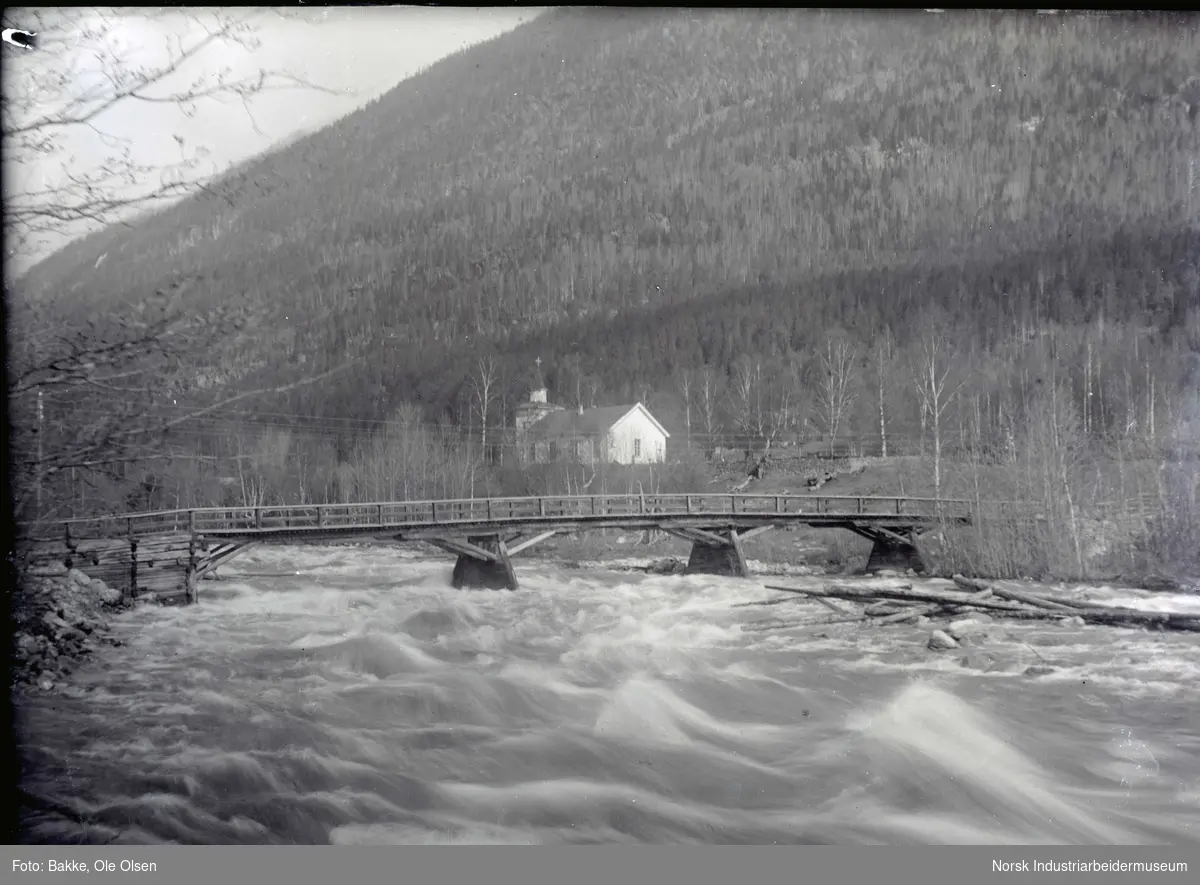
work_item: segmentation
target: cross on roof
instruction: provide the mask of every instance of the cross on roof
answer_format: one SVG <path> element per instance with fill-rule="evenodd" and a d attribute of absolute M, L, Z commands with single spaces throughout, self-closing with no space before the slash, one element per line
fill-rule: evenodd
<path fill-rule="evenodd" d="M 539 369 L 542 362 L 540 356 L 535 359 L 535 362 Z"/>

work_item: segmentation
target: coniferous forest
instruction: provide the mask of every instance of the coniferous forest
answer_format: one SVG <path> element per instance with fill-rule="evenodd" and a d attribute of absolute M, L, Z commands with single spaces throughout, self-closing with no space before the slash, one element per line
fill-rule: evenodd
<path fill-rule="evenodd" d="M 1024 491 L 1075 505 L 1116 495 L 1102 464 L 1165 458 L 1174 466 L 1156 481 L 1163 500 L 1197 526 L 1194 456 L 1200 432 L 1200 36 L 1195 16 L 958 12 L 575 10 L 550 12 L 507 35 L 443 60 L 335 125 L 239 167 L 218 184 L 152 216 L 80 239 L 34 268 L 10 293 L 12 317 L 26 329 L 58 328 L 119 347 L 133 329 L 169 329 L 169 346 L 137 364 L 155 384 L 41 386 L 41 442 L 69 453 L 44 477 L 39 516 L 236 501 L 251 503 L 537 490 L 552 480 L 516 477 L 504 455 L 513 414 L 540 359 L 551 400 L 572 406 L 644 401 L 665 424 L 679 458 L 702 458 L 724 442 L 750 448 L 833 435 L 854 440 L 864 454 L 933 453 L 952 462 L 1018 463 L 1036 449 L 1059 466 Z M 98 456 L 106 421 L 133 416 L 167 421 L 170 463 Z M 13 359 L 35 361 L 44 337 L 9 335 Z M 13 415 L 33 421 L 33 399 L 12 397 Z M 679 464 L 677 485 L 696 478 Z"/>

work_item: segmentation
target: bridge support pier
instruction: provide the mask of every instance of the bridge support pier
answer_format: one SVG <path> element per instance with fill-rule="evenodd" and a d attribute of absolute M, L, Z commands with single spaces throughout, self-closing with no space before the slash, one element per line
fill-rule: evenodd
<path fill-rule="evenodd" d="M 448 537 L 432 538 L 422 536 L 418 538 L 457 556 L 450 584 L 456 589 L 504 589 L 515 590 L 519 588 L 512 561 L 513 556 L 555 535 L 555 529 L 522 538 L 519 534 L 506 538 L 499 534 L 471 535 L 465 539 Z"/>
<path fill-rule="evenodd" d="M 439 539 L 431 543 L 458 555 L 452 575 L 451 585 L 456 589 L 500 589 L 517 590 L 518 585 L 510 554 L 504 539 L 498 535 L 469 536 L 465 542 L 452 539 Z"/>
<path fill-rule="evenodd" d="M 684 573 L 739 577 L 749 577 L 749 571 L 747 567 L 738 532 L 730 529 L 724 535 L 713 532 L 690 528 L 688 529 L 670 529 L 671 533 L 692 541 L 693 546 Z"/>
<path fill-rule="evenodd" d="M 883 570 L 894 570 L 902 573 L 910 569 L 918 573 L 925 571 L 925 565 L 914 541 L 914 532 L 910 529 L 902 533 L 876 527 L 869 528 L 854 527 L 855 533 L 872 541 L 872 547 L 865 570 L 865 574 L 873 574 Z"/>

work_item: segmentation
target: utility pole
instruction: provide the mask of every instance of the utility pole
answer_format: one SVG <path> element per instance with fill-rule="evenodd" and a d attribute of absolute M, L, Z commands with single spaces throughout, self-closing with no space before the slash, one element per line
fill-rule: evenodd
<path fill-rule="evenodd" d="M 44 408 L 42 391 L 39 386 L 37 393 L 37 452 L 36 505 L 35 519 L 42 515 L 43 453 Z"/>
<path fill-rule="evenodd" d="M 1197 157 L 1190 157 L 1188 163 L 1188 206 L 1191 215 L 1195 216 L 1197 214 L 1196 207 L 1196 199 L 1195 194 L 1197 189 L 1196 174 Z"/>

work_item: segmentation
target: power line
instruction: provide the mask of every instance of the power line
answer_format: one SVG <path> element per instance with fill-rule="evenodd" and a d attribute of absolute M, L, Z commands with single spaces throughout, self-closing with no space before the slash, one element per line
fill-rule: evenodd
<path fill-rule="evenodd" d="M 368 440 L 381 430 L 402 427 L 395 419 L 346 418 L 227 408 L 217 408 L 171 428 L 167 434 L 167 440 L 226 440 L 243 432 L 281 431 L 289 434 L 332 441 L 344 439 L 347 434 L 358 441 Z M 685 435 L 681 430 L 672 436 L 671 448 L 676 448 L 687 440 L 701 448 L 707 443 L 730 448 L 756 448 L 763 443 L 761 436 L 732 430 L 710 433 L 694 430 Z M 482 427 L 474 422 L 423 421 L 408 427 L 438 436 L 474 441 L 482 436 Z M 169 420 L 171 415 L 184 416 L 203 407 L 176 403 L 142 403 L 139 398 L 105 397 L 108 402 L 147 408 L 141 418 Z M 112 417 L 112 411 L 101 403 L 56 402 L 64 413 L 56 424 L 73 419 Z M 511 426 L 487 425 L 489 447 L 510 448 L 528 444 L 525 440 L 511 438 L 521 433 Z M 853 438 L 842 437 L 842 444 L 862 448 L 876 448 L 878 436 L 860 435 Z M 907 447 L 916 443 L 917 438 L 891 434 L 889 440 L 893 445 Z M 774 444 L 779 449 L 787 449 L 796 437 L 786 434 Z M 582 440 L 602 438 L 603 434 L 578 433 L 568 437 Z M 798 439 L 803 443 L 813 443 L 814 438 L 806 434 Z"/>
<path fill-rule="evenodd" d="M 165 434 L 169 440 L 200 436 L 227 438 L 243 431 L 261 431 L 276 430 L 298 435 L 343 438 L 347 433 L 369 438 L 383 429 L 392 428 L 399 430 L 406 426 L 394 421 L 362 420 L 357 427 L 340 423 L 346 420 L 312 416 L 294 415 L 298 423 L 264 419 L 251 413 L 245 416 L 215 415 L 210 413 L 173 427 Z M 733 446 L 750 444 L 761 445 L 763 441 L 760 435 L 734 431 L 706 432 L 694 430 L 687 434 L 679 431 L 671 436 L 676 445 L 688 437 L 694 443 L 714 442 Z M 435 435 L 475 438 L 482 435 L 482 426 L 472 423 L 436 422 L 424 421 L 406 427 Z M 90 417 L 95 418 L 111 416 L 111 412 L 100 406 L 80 406 L 70 409 L 66 418 Z M 504 437 L 521 433 L 511 426 L 487 425 L 491 444 L 504 444 Z M 839 438 L 843 443 L 851 445 L 878 441 L 878 435 L 866 434 Z M 789 448 L 797 438 L 786 433 L 783 439 L 776 439 L 775 444 L 777 448 Z M 602 433 L 574 433 L 563 438 L 594 439 L 604 437 Z M 891 434 L 889 439 L 898 445 L 917 438 Z M 811 443 L 819 438 L 806 434 L 798 439 L 803 443 Z M 162 411 L 172 411 L 172 407 L 163 405 Z M 146 415 L 151 419 L 164 416 Z"/>
<path fill-rule="evenodd" d="M 148 411 L 175 413 L 181 415 L 204 410 L 204 415 L 198 415 L 196 420 L 213 420 L 221 418 L 235 419 L 241 422 L 269 423 L 260 421 L 259 417 L 289 419 L 314 425 L 323 425 L 341 429 L 358 429 L 352 425 L 364 425 L 380 427 L 398 423 L 393 419 L 381 419 L 322 416 L 254 410 L 223 408 L 209 409 L 202 405 L 171 403 L 143 403 L 133 398 L 108 397 L 106 401 L 136 406 L 143 406 Z M 103 406 L 93 404 L 81 404 L 59 400 L 48 400 L 73 413 L 99 415 L 110 414 Z M 427 425 L 440 426 L 457 426 L 450 422 L 422 422 Z M 292 426 L 279 422 L 279 426 Z"/>

